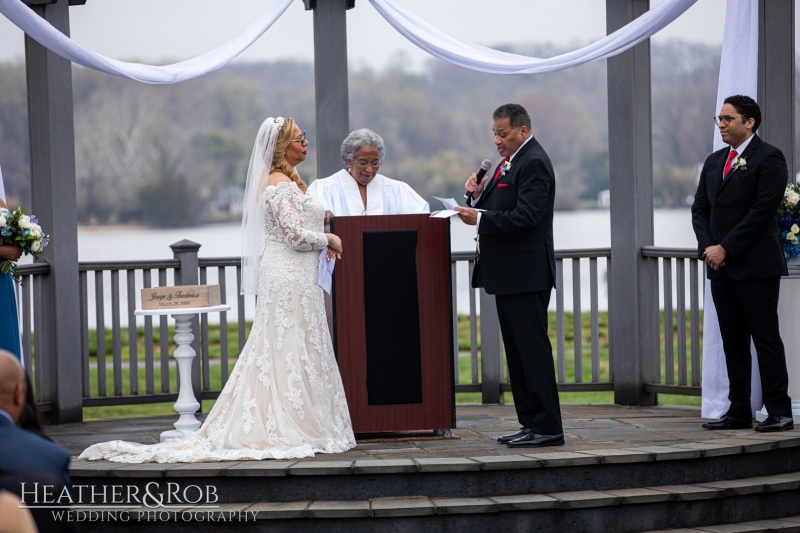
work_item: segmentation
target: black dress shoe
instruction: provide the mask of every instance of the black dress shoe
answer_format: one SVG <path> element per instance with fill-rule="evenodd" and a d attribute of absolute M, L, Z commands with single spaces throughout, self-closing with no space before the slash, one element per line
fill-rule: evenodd
<path fill-rule="evenodd" d="M 512 448 L 523 447 L 534 447 L 557 446 L 564 445 L 564 434 L 562 433 L 551 435 L 544 435 L 532 433 L 528 434 L 508 442 L 508 446 Z"/>
<path fill-rule="evenodd" d="M 794 429 L 793 418 L 781 416 L 770 416 L 765 420 L 757 425 L 754 429 L 759 432 L 773 432 L 790 430 Z"/>
<path fill-rule="evenodd" d="M 747 429 L 752 428 L 752 420 L 748 419 L 739 419 L 726 415 L 716 420 L 702 424 L 702 428 L 713 430 Z"/>
<path fill-rule="evenodd" d="M 507 443 L 513 440 L 532 433 L 531 429 L 526 427 L 522 427 L 518 432 L 511 434 L 499 437 L 496 442 L 503 443 Z"/>

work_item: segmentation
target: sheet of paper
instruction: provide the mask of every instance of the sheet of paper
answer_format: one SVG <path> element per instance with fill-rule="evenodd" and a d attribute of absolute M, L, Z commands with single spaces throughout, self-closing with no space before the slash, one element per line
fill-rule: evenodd
<path fill-rule="evenodd" d="M 451 210 L 441 210 L 439 211 L 435 211 L 431 213 L 430 217 L 433 218 L 448 218 L 459 214 L 455 211 Z"/>
<path fill-rule="evenodd" d="M 459 205 L 455 199 L 451 198 L 442 198 L 433 196 L 433 198 L 441 202 L 446 210 L 453 210 Z"/>
<path fill-rule="evenodd" d="M 332 289 L 332 277 L 335 264 L 335 259 L 328 261 L 326 256 L 327 254 L 328 248 L 327 246 L 322 249 L 319 255 L 318 276 L 318 284 L 322 287 L 324 291 L 330 294 Z"/>
<path fill-rule="evenodd" d="M 444 210 L 436 211 L 432 212 L 430 216 L 433 218 L 448 218 L 459 214 L 453 209 L 459 205 L 454 198 L 442 198 L 434 196 L 432 197 L 439 201 L 443 204 L 445 208 Z"/>

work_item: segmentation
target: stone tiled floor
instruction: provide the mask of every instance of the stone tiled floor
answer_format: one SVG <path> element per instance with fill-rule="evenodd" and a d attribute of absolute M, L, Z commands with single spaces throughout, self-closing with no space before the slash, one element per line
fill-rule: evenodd
<path fill-rule="evenodd" d="M 787 494 L 800 486 L 800 472 L 707 482 L 700 472 L 701 484 L 685 484 L 686 471 L 660 461 L 696 459 L 800 447 L 800 430 L 764 435 L 751 430 L 711 431 L 702 429 L 698 408 L 670 407 L 639 408 L 610 405 L 562 405 L 566 442 L 565 446 L 533 449 L 513 449 L 496 442 L 496 437 L 518 429 L 513 406 L 459 406 L 457 410 L 456 439 L 427 440 L 415 435 L 392 441 L 361 440 L 355 449 L 336 455 L 319 454 L 314 458 L 280 461 L 241 461 L 187 464 L 131 464 L 74 460 L 71 466 L 73 480 L 105 486 L 156 480 L 179 484 L 187 478 L 215 478 L 207 481 L 225 488 L 226 502 L 218 505 L 218 512 L 251 511 L 257 520 L 398 517 L 445 515 L 479 517 L 488 513 L 494 526 L 506 511 L 543 511 L 536 519 L 537 529 L 545 519 L 552 520 L 550 531 L 561 531 L 559 515 L 549 518 L 548 511 L 606 509 L 615 517 L 627 505 L 694 500 L 710 502 L 736 495 L 755 498 L 754 494 Z M 115 439 L 146 443 L 156 443 L 162 431 L 171 429 L 178 416 L 97 421 L 48 427 L 49 435 L 76 455 L 90 444 Z M 617 463 L 633 463 L 637 475 L 620 485 L 611 483 L 595 489 L 583 487 L 585 478 L 565 476 L 563 467 L 608 466 L 611 477 L 631 470 L 631 466 Z M 519 474 L 514 480 L 526 480 L 522 493 L 516 483 L 508 486 L 500 482 L 512 471 L 537 469 L 537 476 Z M 431 473 L 440 473 L 444 480 L 463 479 L 472 491 L 450 493 L 450 485 Z M 727 525 L 688 531 L 740 531 Z M 335 481 L 307 482 L 307 476 L 332 476 Z M 253 477 L 285 478 L 276 482 L 250 481 Z M 679 472 L 664 481 L 665 471 Z M 371 483 L 364 483 L 358 474 L 366 474 Z M 472 475 L 482 482 L 468 485 Z M 751 454 L 756 462 L 768 457 Z M 796 526 L 798 519 L 784 519 Z M 295 522 L 287 530 L 297 531 Z M 404 492 L 412 485 L 416 492 Z"/>
<path fill-rule="evenodd" d="M 557 448 L 544 448 L 536 451 L 563 452 L 588 450 L 670 446 L 733 438 L 766 437 L 751 430 L 714 432 L 702 429 L 699 409 L 683 407 L 627 407 L 615 405 L 562 405 L 566 444 Z M 336 460 L 395 459 L 515 455 L 533 450 L 514 450 L 495 442 L 496 436 L 517 430 L 518 426 L 513 406 L 481 406 L 459 405 L 457 409 L 457 427 L 453 431 L 458 439 L 421 440 L 413 438 L 387 442 L 361 441 L 355 449 L 335 456 Z M 49 426 L 46 431 L 54 440 L 76 455 L 93 443 L 117 439 L 143 443 L 156 443 L 161 432 L 172 428 L 172 423 L 177 419 L 177 415 L 166 417 L 130 418 Z M 330 461 L 332 456 L 319 455 L 307 461 Z"/>

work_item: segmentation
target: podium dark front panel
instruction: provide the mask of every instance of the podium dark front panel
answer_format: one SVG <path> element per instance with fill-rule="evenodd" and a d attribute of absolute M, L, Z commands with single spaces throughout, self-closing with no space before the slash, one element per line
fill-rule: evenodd
<path fill-rule="evenodd" d="M 364 231 L 363 236 L 365 328 L 367 363 L 368 405 L 381 405 L 411 403 L 422 403 L 422 379 L 418 285 L 416 265 L 417 232 L 413 230 L 400 231 Z"/>
<path fill-rule="evenodd" d="M 334 343 L 355 433 L 454 428 L 455 420 L 449 219 L 430 219 L 427 215 L 390 215 L 386 216 L 336 217 L 333 230 L 343 241 L 344 252 L 334 271 Z"/>

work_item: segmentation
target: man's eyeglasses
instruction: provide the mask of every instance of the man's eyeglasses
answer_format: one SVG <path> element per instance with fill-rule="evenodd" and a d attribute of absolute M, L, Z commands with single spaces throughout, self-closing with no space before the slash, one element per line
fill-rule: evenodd
<path fill-rule="evenodd" d="M 306 135 L 306 131 L 302 129 L 300 137 L 296 139 L 292 139 L 291 141 L 294 142 L 298 142 L 302 143 L 306 141 L 307 141 Z"/>
<path fill-rule="evenodd" d="M 736 117 L 733 115 L 722 115 L 718 116 L 715 116 L 714 119 L 716 125 L 719 126 L 721 125 L 726 126 L 730 124 L 731 120 L 732 120 Z"/>
<path fill-rule="evenodd" d="M 365 160 L 358 160 L 355 162 L 357 167 L 363 170 L 370 166 L 374 168 L 378 168 L 381 165 L 382 161 L 380 160 L 375 160 L 370 162 Z"/>

